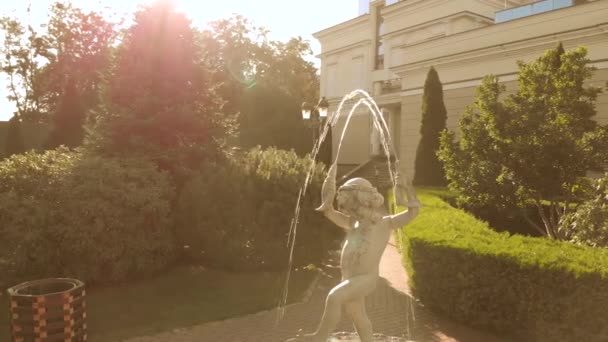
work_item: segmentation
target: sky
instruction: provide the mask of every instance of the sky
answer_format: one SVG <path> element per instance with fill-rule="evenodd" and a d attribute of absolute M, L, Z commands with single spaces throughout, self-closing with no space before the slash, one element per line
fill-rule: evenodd
<path fill-rule="evenodd" d="M 356 17 L 358 13 L 358 0 L 305 0 L 301 1 L 291 0 L 220 0 L 216 1 L 204 0 L 175 0 L 179 8 L 190 17 L 194 26 L 204 27 L 207 22 L 228 17 L 235 13 L 240 14 L 249 19 L 257 26 L 263 26 L 270 30 L 270 39 L 284 41 L 296 36 L 301 36 L 310 42 L 315 55 L 320 53 L 320 46 L 317 40 L 312 37 L 312 33 Z M 32 6 L 31 14 L 26 16 L 26 9 L 28 1 L 0 1 L 0 15 L 18 16 L 25 23 L 31 23 L 34 28 L 47 21 L 47 10 L 54 0 L 31 0 Z M 119 13 L 133 13 L 138 4 L 151 2 L 151 0 L 95 0 L 91 1 L 83 0 L 72 0 L 73 5 L 85 9 L 100 9 L 106 6 Z M 6 88 L 7 82 L 5 75 L 0 73 L 0 121 L 9 120 L 16 107 L 6 99 L 8 92 Z M 0 42 L 4 39 L 0 31 Z"/>

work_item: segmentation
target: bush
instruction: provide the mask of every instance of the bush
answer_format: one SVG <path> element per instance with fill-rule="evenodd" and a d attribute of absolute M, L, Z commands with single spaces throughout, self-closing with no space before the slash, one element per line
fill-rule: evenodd
<path fill-rule="evenodd" d="M 479 208 L 488 207 L 518 211 L 531 228 L 554 239 L 564 239 L 559 230 L 559 222 L 569 205 L 581 201 L 581 190 L 587 186 L 586 172 L 601 169 L 608 161 L 608 126 L 599 124 L 594 118 L 596 114 L 596 99 L 602 88 L 587 86 L 593 74 L 594 68 L 587 57 L 587 51 L 583 46 L 565 53 L 561 45 L 528 64 L 519 61 L 518 89 L 516 93 L 504 97 L 506 88 L 496 75 L 486 76 L 477 90 L 475 102 L 467 108 L 459 122 L 460 137 L 457 142 L 455 132 L 443 131 L 441 138 L 441 146 L 438 156 L 443 161 L 450 188 L 459 193 L 459 202 Z M 527 208 L 532 208 L 541 218 L 541 224 L 536 223 Z"/>
<path fill-rule="evenodd" d="M 562 224 L 561 227 L 567 237 L 574 243 L 588 245 L 594 247 L 608 247 L 608 173 L 602 178 L 597 180 L 594 193 L 593 198 L 585 202 L 574 212 L 567 215 Z"/>
<path fill-rule="evenodd" d="M 174 241 L 171 234 L 170 200 L 174 193 L 166 175 L 157 171 L 154 166 L 141 160 L 100 158 L 60 149 L 38 154 L 31 152 L 13 157 L 0 163 L 0 236 L 0 273 L 9 275 L 10 282 L 42 277 L 75 277 L 88 282 L 114 282 L 160 270 L 173 260 Z"/>
<path fill-rule="evenodd" d="M 310 166 L 310 160 L 298 158 L 295 153 L 272 148 L 265 150 L 256 148 L 225 164 L 204 169 L 185 185 L 178 201 L 176 212 L 176 235 L 188 258 L 214 267 L 233 270 L 285 270 L 288 260 L 287 238 L 298 194 Z M 339 230 L 313 209 L 320 201 L 320 189 L 324 174 L 321 167 L 317 167 L 313 175 L 312 183 L 302 201 L 294 255 L 294 266 L 319 262 L 339 237 Z"/>
<path fill-rule="evenodd" d="M 524 237 L 491 231 L 488 226 L 462 211 L 451 207 L 435 196 L 422 191 L 419 196 L 425 206 L 417 219 L 400 232 L 400 243 L 404 253 L 404 258 L 415 296 L 432 309 L 467 324 L 517 336 L 518 340 L 535 341 L 603 341 L 608 339 L 607 315 L 608 299 L 608 250 L 589 248 L 541 238 Z"/>

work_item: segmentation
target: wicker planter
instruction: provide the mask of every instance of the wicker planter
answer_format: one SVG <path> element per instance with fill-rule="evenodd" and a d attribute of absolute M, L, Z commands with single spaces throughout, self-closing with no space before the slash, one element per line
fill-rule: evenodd
<path fill-rule="evenodd" d="M 67 342 L 86 341 L 86 331 L 85 292 L 84 283 L 78 280 L 63 278 L 53 278 L 26 282 L 8 289 L 12 342 L 45 342 L 58 341 Z"/>

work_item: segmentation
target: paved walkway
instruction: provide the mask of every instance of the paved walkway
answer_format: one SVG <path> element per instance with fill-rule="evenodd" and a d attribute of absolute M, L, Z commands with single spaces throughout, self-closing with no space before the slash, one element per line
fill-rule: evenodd
<path fill-rule="evenodd" d="M 381 279 L 375 292 L 367 298 L 368 313 L 374 327 L 374 332 L 392 336 L 404 337 L 409 340 L 423 342 L 504 342 L 509 341 L 489 334 L 477 331 L 442 318 L 431 313 L 412 298 L 407 283 L 407 277 L 401 263 L 401 257 L 396 247 L 391 243 L 387 248 L 383 256 L 380 267 Z M 313 332 L 323 312 L 324 299 L 327 293 L 339 280 L 339 270 L 330 268 L 327 273 L 322 276 L 308 301 L 288 306 L 284 318 L 277 323 L 277 309 L 219 322 L 214 322 L 183 329 L 178 329 L 152 336 L 140 337 L 128 340 L 127 342 L 282 342 L 286 339 L 295 336 L 301 328 L 304 332 Z M 352 324 L 344 317 L 338 327 L 337 331 L 354 331 Z"/>

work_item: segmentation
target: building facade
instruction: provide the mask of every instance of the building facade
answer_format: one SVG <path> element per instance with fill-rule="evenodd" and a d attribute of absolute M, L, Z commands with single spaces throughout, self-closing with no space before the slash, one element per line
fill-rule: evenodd
<path fill-rule="evenodd" d="M 522 0 L 418 0 L 386 1 L 375 0 L 370 2 L 360 2 L 360 16 L 313 34 L 321 42 L 321 95 L 326 96 L 330 103 L 330 112 L 335 111 L 343 96 L 356 89 L 363 89 L 371 94 L 381 109 L 394 143 L 396 154 L 406 168 L 409 177 L 413 177 L 415 156 L 420 134 L 422 91 L 427 72 L 432 65 L 436 68 L 444 87 L 444 99 L 448 114 L 448 129 L 457 130 L 458 121 L 467 106 L 473 102 L 476 88 L 486 74 L 495 74 L 506 85 L 507 94 L 517 89 L 517 60 L 530 61 L 562 42 L 566 50 L 583 45 L 590 51 L 588 57 L 597 70 L 589 84 L 604 87 L 608 81 L 608 0 L 583 1 L 563 0 L 530 1 Z M 360 165 L 381 152 L 369 110 L 361 108 L 351 118 L 338 158 L 340 165 Z M 608 124 L 608 93 L 604 92 L 597 100 L 598 122 Z M 344 113 L 334 128 L 333 143 L 335 157 L 346 115 Z"/>

